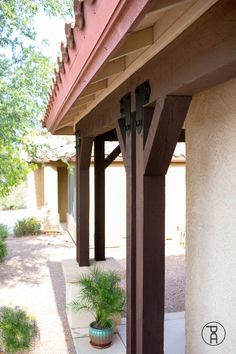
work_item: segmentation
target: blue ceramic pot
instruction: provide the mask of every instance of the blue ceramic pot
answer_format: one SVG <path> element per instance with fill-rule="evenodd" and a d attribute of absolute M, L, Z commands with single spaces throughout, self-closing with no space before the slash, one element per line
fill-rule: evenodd
<path fill-rule="evenodd" d="M 113 334 L 114 332 L 113 327 L 109 328 L 101 328 L 103 329 L 97 328 L 95 327 L 96 323 L 95 321 L 90 324 L 89 329 L 90 343 L 93 347 L 98 348 L 106 348 L 110 346 L 112 342 Z"/>

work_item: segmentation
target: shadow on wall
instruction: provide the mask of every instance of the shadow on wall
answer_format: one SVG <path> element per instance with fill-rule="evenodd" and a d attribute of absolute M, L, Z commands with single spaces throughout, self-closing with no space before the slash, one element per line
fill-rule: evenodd
<path fill-rule="evenodd" d="M 75 350 L 73 348 L 73 342 L 70 331 L 65 308 L 66 306 L 66 296 L 65 292 L 66 292 L 65 284 L 62 267 L 60 262 L 48 261 L 47 263 L 50 274 L 53 289 L 56 303 L 57 309 L 58 314 L 60 317 L 64 332 L 65 336 L 66 339 L 67 337 L 67 343 L 66 341 L 68 351 L 66 352 L 69 354 L 76 354 Z"/>

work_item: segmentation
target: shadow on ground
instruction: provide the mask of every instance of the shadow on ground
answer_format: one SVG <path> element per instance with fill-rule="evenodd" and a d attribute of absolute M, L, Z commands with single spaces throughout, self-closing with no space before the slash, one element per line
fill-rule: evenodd
<path fill-rule="evenodd" d="M 40 284 L 47 275 L 47 262 L 50 256 L 48 244 L 51 241 L 28 237 L 16 239 L 14 238 L 9 238 L 7 242 L 8 246 L 8 255 L 0 265 L 0 287 L 14 287 L 20 284 L 25 283 L 29 286 L 34 286 Z M 65 248 L 65 244 L 56 244 L 56 243 L 52 245 L 54 249 Z"/>

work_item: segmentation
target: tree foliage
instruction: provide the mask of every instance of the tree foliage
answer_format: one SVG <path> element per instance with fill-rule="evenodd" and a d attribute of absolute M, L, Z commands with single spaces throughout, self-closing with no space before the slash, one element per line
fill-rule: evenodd
<path fill-rule="evenodd" d="M 71 0 L 36 0 L 32 1 L 24 0 L 4 0 L 0 2 L 0 115 L 0 195 L 6 195 L 15 186 L 23 181 L 29 170 L 28 164 L 21 160 L 21 153 L 27 144 L 26 135 L 33 129 L 40 130 L 40 118 L 44 110 L 53 70 L 53 65 L 48 57 L 44 55 L 43 47 L 47 46 L 46 41 L 39 46 L 35 42 L 36 30 L 34 27 L 34 21 L 35 17 L 39 12 L 43 11 L 52 16 L 65 16 L 72 9 Z"/>

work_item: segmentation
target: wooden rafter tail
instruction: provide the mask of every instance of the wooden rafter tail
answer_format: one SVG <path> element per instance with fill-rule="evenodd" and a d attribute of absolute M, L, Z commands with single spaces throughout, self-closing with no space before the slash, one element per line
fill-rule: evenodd
<path fill-rule="evenodd" d="M 84 26 L 84 3 L 77 0 L 74 0 L 74 9 L 75 23 L 75 27 L 76 27 L 80 30 L 82 30 Z"/>
<path fill-rule="evenodd" d="M 55 68 L 54 71 L 56 81 L 56 85 L 58 89 L 59 87 L 59 83 L 61 83 L 61 76 L 59 71 Z"/>
<path fill-rule="evenodd" d="M 65 69 L 64 62 L 60 59 L 59 55 L 57 58 L 57 62 L 60 75 L 61 74 L 65 74 Z"/>
<path fill-rule="evenodd" d="M 56 95 L 57 97 L 56 89 L 57 83 L 55 77 L 52 78 L 53 86 L 53 94 L 52 98 L 53 96 L 53 100 L 54 102 Z"/>
<path fill-rule="evenodd" d="M 75 44 L 72 25 L 71 23 L 66 23 L 65 26 L 65 31 L 67 47 L 71 49 L 73 49 Z"/>
<path fill-rule="evenodd" d="M 92 5 L 94 4 L 96 0 L 79 0 L 79 2 L 84 2 L 88 3 Z"/>
<path fill-rule="evenodd" d="M 62 60 L 64 64 L 68 64 L 70 60 L 69 56 L 68 49 L 65 45 L 64 42 L 61 42 L 61 52 Z"/>

